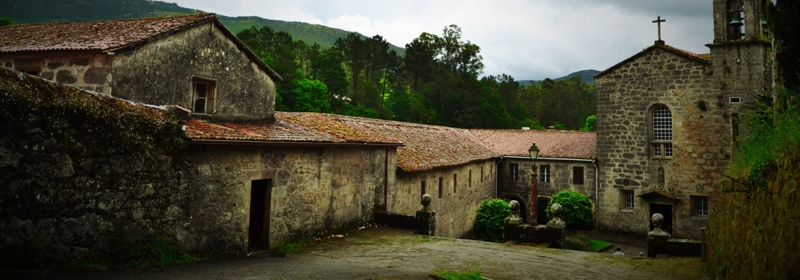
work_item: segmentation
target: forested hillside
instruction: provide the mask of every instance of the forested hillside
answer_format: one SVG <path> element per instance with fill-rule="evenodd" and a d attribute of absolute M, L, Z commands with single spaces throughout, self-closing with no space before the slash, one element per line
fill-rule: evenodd
<path fill-rule="evenodd" d="M 403 58 L 389 48 L 387 42 L 380 35 L 364 39 L 355 35 L 337 39 L 333 47 L 327 48 L 294 40 L 290 34 L 265 27 L 245 29 L 236 35 L 286 79 L 278 85 L 278 110 L 324 112 L 457 127 L 478 128 L 517 128 L 523 126 L 538 128 L 552 125 L 560 129 L 577 129 L 583 126 L 587 117 L 595 113 L 595 85 L 583 83 L 579 76 L 560 81 L 549 80 L 523 87 L 511 76 L 505 75 L 481 77 L 483 65 L 480 47 L 461 38 L 462 30 L 456 24 L 444 27 L 441 35 L 424 33 L 405 46 L 407 51 Z"/>
<path fill-rule="evenodd" d="M 220 16 L 224 24 L 285 79 L 277 87 L 277 110 L 323 112 L 467 128 L 518 128 L 524 126 L 540 129 L 549 126 L 564 129 L 592 128 L 588 117 L 595 114 L 595 92 L 593 84 L 584 83 L 579 76 L 558 81 L 548 79 L 539 83 L 522 86 L 512 77 L 504 74 L 496 76 L 483 76 L 483 58 L 480 54 L 481 48 L 461 38 L 462 31 L 456 24 L 444 27 L 440 36 L 425 32 L 405 45 L 405 49 L 394 47 L 379 35 L 370 37 L 317 25 L 269 20 L 256 17 L 231 18 Z M 0 0 L 0 17 L 8 16 L 18 23 L 62 21 L 85 21 L 162 16 L 194 13 L 198 11 L 163 2 L 140 0 Z"/>

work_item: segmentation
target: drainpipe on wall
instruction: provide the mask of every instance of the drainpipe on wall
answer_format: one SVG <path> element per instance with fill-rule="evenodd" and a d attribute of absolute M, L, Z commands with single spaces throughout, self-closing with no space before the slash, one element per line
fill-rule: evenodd
<path fill-rule="evenodd" d="M 599 219 L 600 215 L 599 198 L 599 169 L 597 163 L 597 159 L 593 159 L 592 162 L 595 168 L 595 204 L 596 210 L 595 215 L 596 213 L 595 222 L 595 230 L 599 230 Z"/>

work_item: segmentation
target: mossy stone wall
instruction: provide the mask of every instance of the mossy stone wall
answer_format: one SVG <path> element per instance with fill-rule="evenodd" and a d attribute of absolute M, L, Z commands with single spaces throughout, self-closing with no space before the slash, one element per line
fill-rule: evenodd
<path fill-rule="evenodd" d="M 715 210 L 711 214 L 708 243 L 709 270 L 716 279 L 800 279 L 800 270 L 795 269 L 800 260 L 800 224 L 800 192 L 797 187 L 800 180 L 800 155 L 789 153 L 789 155 L 775 161 L 775 168 L 771 170 L 765 186 L 748 186 L 734 183 L 729 180 L 722 183 L 723 190 L 717 200 Z"/>
<path fill-rule="evenodd" d="M 162 108 L 153 108 L 123 100 L 91 93 L 6 69 L 0 68 L 0 175 L 0 259 L 4 265 L 36 265 L 31 263 L 61 263 L 112 250 L 115 245 L 108 242 L 112 237 L 118 240 L 147 240 L 159 235 L 162 228 L 181 219 L 172 206 L 180 196 L 180 190 L 171 187 L 179 182 L 180 164 L 184 142 L 180 134 L 179 121 Z"/>

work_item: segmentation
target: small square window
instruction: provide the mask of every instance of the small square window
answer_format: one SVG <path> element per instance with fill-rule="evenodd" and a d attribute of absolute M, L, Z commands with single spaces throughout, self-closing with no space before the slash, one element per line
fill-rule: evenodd
<path fill-rule="evenodd" d="M 708 216 L 709 212 L 708 197 L 704 196 L 693 196 L 691 197 L 692 203 L 692 213 L 693 215 L 702 216 Z"/>
<path fill-rule="evenodd" d="M 550 166 L 548 165 L 544 165 L 540 167 L 541 181 L 542 182 L 550 182 Z"/>
<path fill-rule="evenodd" d="M 673 156 L 673 147 L 671 143 L 653 143 L 652 145 L 653 157 L 660 158 L 674 157 Z"/>
<path fill-rule="evenodd" d="M 619 208 L 623 209 L 633 209 L 635 205 L 634 198 L 634 191 L 632 190 L 622 190 L 621 193 L 621 198 L 620 202 L 622 207 Z"/>
<path fill-rule="evenodd" d="M 732 104 L 740 104 L 742 101 L 740 97 L 730 97 L 729 99 L 729 103 Z"/>
<path fill-rule="evenodd" d="M 208 80 L 194 78 L 192 85 L 194 102 L 193 107 L 193 113 L 205 114 L 209 114 L 213 113 L 215 94 L 215 82 Z"/>

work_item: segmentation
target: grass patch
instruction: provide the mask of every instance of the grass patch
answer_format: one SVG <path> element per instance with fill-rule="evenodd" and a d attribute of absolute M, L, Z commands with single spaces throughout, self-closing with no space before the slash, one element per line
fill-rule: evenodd
<path fill-rule="evenodd" d="M 430 276 L 435 279 L 452 280 L 471 280 L 473 279 L 478 280 L 482 279 L 480 270 L 469 270 L 466 272 L 459 272 L 449 271 L 446 270 Z"/>
<path fill-rule="evenodd" d="M 590 249 L 594 252 L 599 252 L 604 250 L 611 246 L 612 245 L 608 242 L 601 240 L 593 239 L 589 239 L 589 243 Z"/>

